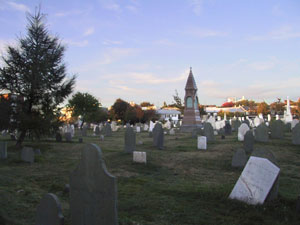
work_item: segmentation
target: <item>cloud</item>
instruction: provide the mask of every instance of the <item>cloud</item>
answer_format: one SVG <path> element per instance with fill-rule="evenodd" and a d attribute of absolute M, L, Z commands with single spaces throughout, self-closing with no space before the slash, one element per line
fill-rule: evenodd
<path fill-rule="evenodd" d="M 30 8 L 24 4 L 18 3 L 16 3 L 12 1 L 8 1 L 6 2 L 10 7 L 11 8 L 18 11 L 25 12 L 30 12 Z"/>
<path fill-rule="evenodd" d="M 89 27 L 83 34 L 83 36 L 88 36 L 92 35 L 95 31 L 94 27 Z"/>
<path fill-rule="evenodd" d="M 185 33 L 189 35 L 192 35 L 199 38 L 218 37 L 223 37 L 228 36 L 228 34 L 227 32 L 223 32 L 214 30 L 206 29 L 192 28 L 184 32 Z"/>
<path fill-rule="evenodd" d="M 88 40 L 79 41 L 75 41 L 70 39 L 67 39 L 63 41 L 65 44 L 78 47 L 83 47 L 87 46 L 89 42 L 88 41 Z"/>
<path fill-rule="evenodd" d="M 272 14 L 276 16 L 281 16 L 285 14 L 282 10 L 279 4 L 277 4 L 273 6 L 271 10 Z"/>
<path fill-rule="evenodd" d="M 88 12 L 89 12 L 90 9 L 78 10 L 80 9 L 74 9 L 72 10 L 60 12 L 55 13 L 54 16 L 57 17 L 63 17 L 74 16 L 84 14 Z"/>
<path fill-rule="evenodd" d="M 273 69 L 275 66 L 276 65 L 274 61 L 267 61 L 265 62 L 256 62 L 249 64 L 250 68 L 254 69 L 255 70 L 261 71 Z"/>
<path fill-rule="evenodd" d="M 125 7 L 126 9 L 132 12 L 136 13 L 138 10 L 138 8 L 137 7 L 132 5 L 129 5 Z"/>
<path fill-rule="evenodd" d="M 300 31 L 295 31 L 292 26 L 288 25 L 287 26 L 283 26 L 280 28 L 276 30 L 274 30 L 266 34 L 262 35 L 256 35 L 248 37 L 247 40 L 253 41 L 257 41 L 274 40 L 286 40 L 296 38 L 300 38 Z"/>
<path fill-rule="evenodd" d="M 161 40 L 157 40 L 153 42 L 155 45 L 171 46 L 174 46 L 175 44 L 175 43 L 168 39 L 159 39 Z"/>
<path fill-rule="evenodd" d="M 187 77 L 186 73 L 181 74 L 180 76 L 169 78 L 161 78 L 161 76 L 154 76 L 153 74 L 149 73 L 138 73 L 134 72 L 126 76 L 132 79 L 132 82 L 139 84 L 167 84 L 185 81 Z"/>
<path fill-rule="evenodd" d="M 122 10 L 120 5 L 113 0 L 99 0 L 99 2 L 103 8 L 109 10 L 117 12 L 121 12 Z"/>
<path fill-rule="evenodd" d="M 101 43 L 104 45 L 120 45 L 123 43 L 120 41 L 109 40 L 105 40 Z"/>
<path fill-rule="evenodd" d="M 190 0 L 190 6 L 191 6 L 194 13 L 195 14 L 198 16 L 201 15 L 201 14 L 203 10 L 203 0 Z"/>

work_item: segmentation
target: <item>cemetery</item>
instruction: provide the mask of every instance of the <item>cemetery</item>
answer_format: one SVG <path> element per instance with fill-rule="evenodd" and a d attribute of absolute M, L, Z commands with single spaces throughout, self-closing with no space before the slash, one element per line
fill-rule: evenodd
<path fill-rule="evenodd" d="M 34 14 L 26 5 L 6 0 L 0 7 L 3 11 L 27 13 L 27 36 L 20 36 L 13 45 L 3 48 L 0 38 L 0 50 L 4 49 L 6 54 L 0 54 L 0 225 L 203 225 L 211 224 L 236 225 L 264 224 L 271 225 L 300 225 L 300 97 L 292 93 L 293 102 L 288 96 L 284 101 L 277 97 L 277 101 L 269 104 L 265 101 L 257 102 L 251 99 L 230 97 L 220 106 L 210 104 L 210 100 L 225 99 L 224 88 L 214 80 L 201 80 L 199 90 L 191 67 L 179 77 L 158 78 L 147 72 L 139 74 L 137 71 L 154 66 L 136 62 L 137 70 L 131 72 L 132 63 L 124 65 L 118 62 L 135 55 L 136 60 L 140 57 L 138 50 L 116 48 L 112 45 L 123 45 L 123 41 L 103 40 L 102 45 L 110 52 L 84 66 L 78 62 L 96 56 L 71 53 L 79 57 L 76 68 L 84 75 L 80 78 L 67 72 L 68 66 L 63 59 L 66 49 L 65 42 L 82 49 L 90 43 L 86 40 L 82 43 L 52 35 L 44 23 L 46 15 L 41 12 L 41 7 L 36 7 Z M 106 5 L 99 0 L 102 10 L 114 10 L 120 22 L 122 13 L 130 11 L 138 16 L 137 10 L 142 3 L 131 1 L 123 8 L 112 0 L 113 5 Z M 277 63 L 257 63 L 239 58 L 238 63 L 226 64 L 227 72 L 238 65 L 248 70 L 265 71 Z M 226 89 L 230 93 L 252 93 L 258 99 L 263 99 L 267 94 L 263 95 L 263 84 L 248 83 L 233 91 Z M 149 102 L 165 99 L 165 88 L 180 84 L 182 100 L 176 88 L 172 103 L 154 104 Z M 219 36 L 227 38 L 228 33 L 198 30 L 198 38 Z M 125 78 L 121 79 L 118 74 L 112 74 L 102 68 L 117 62 Z M 75 15 L 85 21 L 79 9 L 62 13 L 53 13 L 55 19 Z M 192 11 L 200 16 L 202 9 L 201 1 L 191 1 Z M 293 79 L 277 88 L 284 93 L 292 82 L 298 89 L 297 78 Z M 100 77 L 87 76 L 90 67 L 99 67 Z M 174 46 L 167 39 L 152 42 L 151 48 L 156 45 Z M 97 33 L 93 26 L 79 36 L 85 38 Z M 221 66 L 214 61 L 205 76 L 209 76 Z M 106 94 L 116 98 L 113 105 L 101 100 Z M 146 98 L 138 104 L 123 99 L 137 99 L 142 96 Z M 273 102 L 275 95 L 270 85 L 266 84 L 267 93 L 272 93 Z M 267 37 L 251 37 L 249 41 L 263 40 Z M 133 79 L 134 88 L 126 86 L 131 82 L 124 79 Z M 168 71 L 167 67 L 158 66 L 154 69 Z M 106 21 L 102 23 L 103 28 L 113 24 Z M 51 26 L 62 19 L 55 20 L 51 17 Z M 82 14 L 89 16 L 91 8 Z M 292 33 L 283 38 L 298 36 Z M 229 84 L 223 75 L 224 86 Z M 91 92 L 97 92 L 100 96 L 94 96 Z M 273 13 L 279 14 L 273 7 Z M 288 67 L 293 69 L 292 62 Z M 118 67 L 112 66 L 117 72 Z M 277 57 L 268 57 L 273 60 Z"/>

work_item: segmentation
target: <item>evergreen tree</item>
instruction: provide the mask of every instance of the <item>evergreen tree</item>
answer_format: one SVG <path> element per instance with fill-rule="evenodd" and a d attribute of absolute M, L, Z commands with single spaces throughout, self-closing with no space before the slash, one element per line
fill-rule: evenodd
<path fill-rule="evenodd" d="M 6 55 L 2 57 L 4 65 L 0 70 L 0 90 L 8 91 L 11 94 L 18 96 L 20 106 L 15 118 L 16 122 L 13 128 L 18 130 L 20 134 L 17 141 L 17 145 L 21 145 L 27 132 L 37 135 L 38 137 L 42 134 L 49 133 L 52 127 L 57 124 L 59 112 L 58 105 L 63 102 L 66 97 L 72 92 L 75 82 L 75 76 L 67 80 L 66 68 L 63 59 L 65 48 L 60 42 L 58 38 L 49 34 L 44 23 L 44 15 L 39 11 L 34 14 L 27 14 L 28 23 L 27 28 L 27 35 L 23 38 L 19 38 L 17 47 L 9 46 Z"/>

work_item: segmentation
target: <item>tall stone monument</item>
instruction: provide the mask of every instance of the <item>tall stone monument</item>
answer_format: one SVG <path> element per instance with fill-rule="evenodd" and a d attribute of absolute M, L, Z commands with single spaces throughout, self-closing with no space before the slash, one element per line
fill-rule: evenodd
<path fill-rule="evenodd" d="M 200 114 L 198 106 L 197 88 L 195 80 L 192 72 L 192 68 L 190 68 L 190 72 L 187 81 L 185 89 L 185 96 L 184 101 L 185 105 L 184 112 L 184 116 L 182 122 L 181 131 L 184 132 L 192 132 L 195 128 L 199 127 L 201 122 L 200 118 Z"/>

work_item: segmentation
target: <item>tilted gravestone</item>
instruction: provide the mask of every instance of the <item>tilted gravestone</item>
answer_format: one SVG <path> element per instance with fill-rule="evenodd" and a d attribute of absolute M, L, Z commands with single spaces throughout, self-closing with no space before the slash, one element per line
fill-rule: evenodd
<path fill-rule="evenodd" d="M 23 147 L 21 151 L 21 160 L 25 162 L 28 162 L 33 163 L 34 161 L 34 154 L 35 156 L 33 148 L 29 147 Z"/>
<path fill-rule="evenodd" d="M 153 145 L 159 149 L 163 149 L 164 141 L 164 132 L 161 124 L 160 123 L 156 123 L 153 130 Z"/>
<path fill-rule="evenodd" d="M 262 142 L 268 142 L 269 140 L 269 133 L 268 135 L 269 130 L 268 127 L 264 124 L 266 123 L 261 123 L 255 130 L 255 141 Z"/>
<path fill-rule="evenodd" d="M 57 196 L 51 193 L 47 193 L 40 202 L 37 208 L 36 217 L 36 225 L 63 225 L 64 223 L 64 218 L 62 212 L 61 205 Z"/>
<path fill-rule="evenodd" d="M 237 150 L 233 156 L 231 166 L 235 168 L 243 168 L 247 162 L 247 158 L 246 153 L 244 149 L 241 148 Z"/>
<path fill-rule="evenodd" d="M 226 122 L 224 129 L 225 131 L 225 135 L 231 135 L 232 131 L 232 128 L 229 122 Z"/>
<path fill-rule="evenodd" d="M 252 153 L 251 156 L 259 157 L 261 158 L 265 158 L 267 159 L 279 168 L 279 165 L 273 153 L 269 150 L 265 148 L 255 148 Z M 266 200 L 269 201 L 277 198 L 278 194 L 279 186 L 279 174 L 276 179 L 273 186 L 268 195 Z"/>
<path fill-rule="evenodd" d="M 251 153 L 253 151 L 254 139 L 253 133 L 250 129 L 249 131 L 247 131 L 244 137 L 244 149 L 246 152 L 247 153 Z"/>
<path fill-rule="evenodd" d="M 78 166 L 70 177 L 70 202 L 71 224 L 74 225 L 117 225 L 117 185 L 116 178 L 109 173 L 103 160 L 101 150 L 96 144 L 88 144 L 82 151 L 81 156 L 81 160 Z"/>
<path fill-rule="evenodd" d="M 126 128 L 125 134 L 124 138 L 125 136 L 125 145 L 124 149 L 126 153 L 133 153 L 131 152 L 135 151 L 136 145 L 136 134 L 133 129 L 132 127 L 128 126 Z"/>
<path fill-rule="evenodd" d="M 197 148 L 200 150 L 206 150 L 207 148 L 207 140 L 206 136 L 198 136 L 197 144 Z"/>
<path fill-rule="evenodd" d="M 203 133 L 205 137 L 206 135 L 207 141 L 207 142 L 211 142 L 215 141 L 214 132 L 212 125 L 209 123 L 205 123 L 204 126 Z"/>
<path fill-rule="evenodd" d="M 283 139 L 284 137 L 284 130 L 285 132 L 284 122 L 280 120 L 274 120 L 276 121 L 272 121 L 270 125 L 270 133 L 271 131 L 270 137 L 276 139 Z"/>
<path fill-rule="evenodd" d="M 292 143 L 295 145 L 300 145 L 300 123 L 297 123 L 293 129 L 292 130 Z"/>
<path fill-rule="evenodd" d="M 246 165 L 243 171 L 234 187 L 229 197 L 231 199 L 236 199 L 252 205 L 263 204 L 270 192 L 275 182 L 278 177 L 280 170 L 279 168 L 267 159 L 258 157 L 251 156 Z"/>
<path fill-rule="evenodd" d="M 133 154 L 133 162 L 141 163 L 145 163 L 145 165 L 147 161 L 146 158 L 146 152 L 142 152 L 134 151 Z"/>
<path fill-rule="evenodd" d="M 250 130 L 249 126 L 245 123 L 242 123 L 240 127 L 238 129 L 238 140 L 240 141 L 244 141 L 244 136 L 248 130 Z"/>
<path fill-rule="evenodd" d="M 7 143 L 5 142 L 0 142 L 0 159 L 6 159 L 7 157 Z"/>

